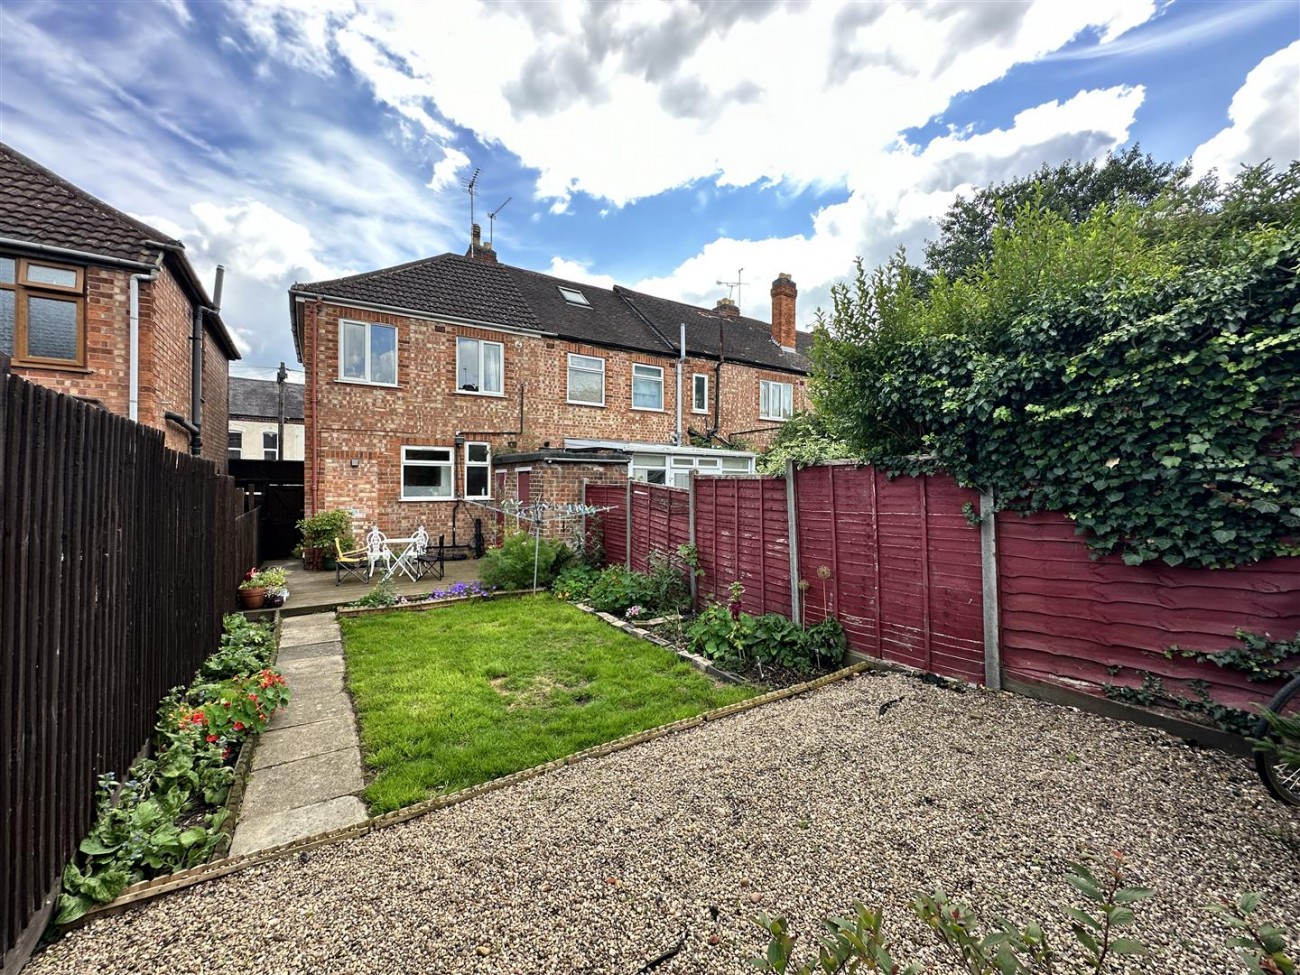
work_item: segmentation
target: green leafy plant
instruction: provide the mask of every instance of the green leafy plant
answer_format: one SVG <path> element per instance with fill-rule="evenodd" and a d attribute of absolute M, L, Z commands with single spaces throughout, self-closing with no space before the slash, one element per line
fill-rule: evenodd
<path fill-rule="evenodd" d="M 540 538 L 521 532 L 506 536 L 500 547 L 488 550 L 479 576 L 484 584 L 504 591 L 532 588 L 534 584 L 534 560 L 536 554 L 536 584 L 540 587 L 548 587 L 563 569 L 573 562 L 576 554 L 562 541 Z"/>
<path fill-rule="evenodd" d="M 1255 920 L 1254 915 L 1261 901 L 1260 894 L 1251 892 L 1243 895 L 1235 901 L 1225 897 L 1210 908 L 1224 918 L 1235 933 L 1228 943 L 1237 953 L 1246 970 L 1254 975 L 1296 975 L 1297 963 L 1288 951 L 1282 931 L 1277 926 Z"/>
<path fill-rule="evenodd" d="M 350 604 L 357 607 L 370 608 L 382 608 L 397 605 L 399 597 L 395 582 L 388 578 L 380 578 L 372 587 L 370 591 Z"/>
<path fill-rule="evenodd" d="M 239 585 L 239 589 L 253 589 L 257 588 L 276 589 L 283 588 L 287 580 L 285 569 L 278 567 L 270 567 L 262 569 L 254 568 L 249 570 Z"/>
<path fill-rule="evenodd" d="M 332 509 L 302 518 L 296 525 L 302 537 L 302 547 L 307 548 L 316 548 L 333 550 L 335 539 L 339 539 L 339 545 L 346 551 L 352 548 L 354 541 L 352 526 L 352 513 L 346 509 Z"/>
<path fill-rule="evenodd" d="M 565 601 L 580 602 L 588 599 L 591 588 L 600 576 L 600 571 L 585 564 L 581 564 L 566 569 L 559 573 L 551 587 L 552 593 L 558 598 Z"/>
<path fill-rule="evenodd" d="M 725 666 L 744 668 L 752 665 L 758 669 L 761 679 L 765 667 L 777 666 L 800 673 L 839 665 L 848 646 L 842 625 L 832 616 L 805 630 L 775 612 L 755 617 L 740 610 L 743 586 L 733 582 L 728 604 L 715 603 L 705 608 L 688 627 L 686 633 L 689 648 Z"/>

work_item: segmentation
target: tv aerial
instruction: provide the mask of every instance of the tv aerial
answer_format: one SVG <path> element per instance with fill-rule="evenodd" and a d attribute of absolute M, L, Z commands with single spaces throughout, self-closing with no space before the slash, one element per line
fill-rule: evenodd
<path fill-rule="evenodd" d="M 741 294 L 743 287 L 743 267 L 737 270 L 737 281 L 732 281 L 716 280 L 717 286 L 724 286 L 728 287 L 728 299 L 731 299 L 734 289 L 735 297 L 735 303 L 739 307 L 741 303 Z"/>
<path fill-rule="evenodd" d="M 513 198 L 509 197 L 493 211 L 489 213 L 489 238 L 488 243 L 490 247 L 494 243 L 494 223 L 496 217 Z"/>
<path fill-rule="evenodd" d="M 473 172 L 472 176 L 467 180 L 462 180 L 462 184 L 469 195 L 471 211 L 471 226 L 475 221 L 475 214 L 474 205 L 477 181 L 481 173 L 481 168 L 476 167 Z"/>

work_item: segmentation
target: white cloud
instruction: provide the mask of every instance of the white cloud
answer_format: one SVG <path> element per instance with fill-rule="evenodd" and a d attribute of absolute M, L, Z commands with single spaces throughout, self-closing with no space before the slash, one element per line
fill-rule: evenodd
<path fill-rule="evenodd" d="M 571 281 L 589 284 L 596 287 L 610 289 L 619 283 L 610 275 L 591 272 L 585 264 L 575 261 L 555 256 L 546 272 L 549 275 Z"/>
<path fill-rule="evenodd" d="M 470 165 L 470 159 L 466 154 L 453 147 L 449 147 L 445 151 L 444 157 L 435 164 L 428 186 L 431 190 L 440 191 L 456 185 L 459 172 Z"/>
<path fill-rule="evenodd" d="M 1234 96 L 1228 111 L 1229 125 L 1197 148 L 1191 158 L 1194 171 L 1197 177 L 1215 169 L 1224 180 L 1232 179 L 1243 164 L 1249 165 L 1271 159 L 1279 168 L 1300 157 L 1300 40 L 1263 59 L 1250 73 Z"/>

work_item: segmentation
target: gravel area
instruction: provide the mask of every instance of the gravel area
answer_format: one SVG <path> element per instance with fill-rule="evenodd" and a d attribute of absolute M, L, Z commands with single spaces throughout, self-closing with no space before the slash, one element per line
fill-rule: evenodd
<path fill-rule="evenodd" d="M 1075 902 L 1064 878 L 1067 862 L 1122 849 L 1131 864 L 1133 883 L 1157 888 L 1157 896 L 1137 906 L 1139 934 L 1154 951 L 1130 970 L 1191 975 L 1239 971 L 1225 948 L 1226 927 L 1203 908 L 1221 892 L 1261 891 L 1267 918 L 1300 934 L 1300 815 L 1269 800 L 1247 761 L 1193 748 L 1157 732 L 1006 694 L 948 691 L 899 674 L 869 675 L 559 771 L 409 822 L 190 889 L 74 932 L 33 960 L 30 972 L 449 973 L 633 973 L 687 935 L 680 953 L 654 970 L 655 975 L 742 972 L 767 942 L 749 919 L 760 910 L 787 915 L 795 931 L 810 932 L 820 916 L 847 912 L 854 899 L 884 906 L 898 957 L 933 961 L 931 972 L 957 971 L 935 952 L 930 935 L 905 907 L 910 895 L 939 887 L 982 913 L 1045 921 L 1061 947 L 1070 942 L 1061 907 Z M 881 715 L 882 702 L 904 698 Z"/>

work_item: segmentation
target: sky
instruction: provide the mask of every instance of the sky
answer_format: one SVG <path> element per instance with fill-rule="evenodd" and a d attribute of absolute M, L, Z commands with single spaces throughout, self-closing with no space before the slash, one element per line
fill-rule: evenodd
<path fill-rule="evenodd" d="M 227 266 L 223 315 L 244 355 L 231 374 L 270 378 L 281 359 L 295 367 L 287 290 L 292 283 L 317 281 L 467 248 L 472 212 L 504 262 L 605 287 L 614 283 L 708 307 L 729 294 L 747 315 L 768 320 L 772 279 L 789 272 L 799 286 L 798 325 L 807 329 L 858 258 L 875 266 L 901 246 L 918 261 L 942 214 L 957 196 L 1068 160 L 1096 159 L 1136 143 L 1156 158 L 1230 176 L 1243 164 L 1300 158 L 1300 0 L 963 0 L 904 2 L 544 2 L 537 0 L 407 2 L 335 0 L 74 2 L 0 0 L 0 139 L 120 209 L 180 239 L 205 282 Z M 473 201 L 464 185 L 478 171 Z"/>

